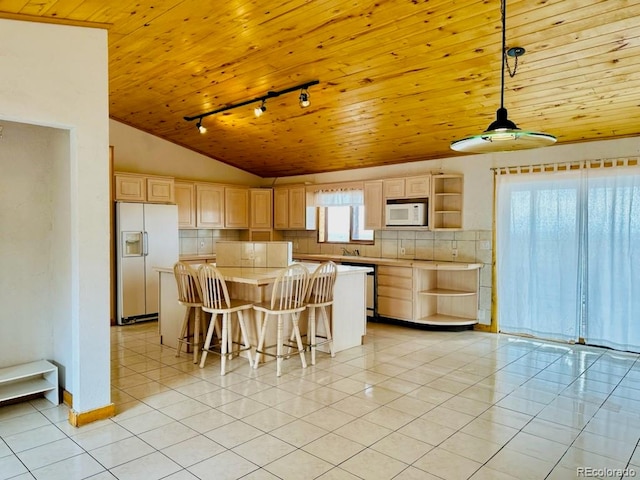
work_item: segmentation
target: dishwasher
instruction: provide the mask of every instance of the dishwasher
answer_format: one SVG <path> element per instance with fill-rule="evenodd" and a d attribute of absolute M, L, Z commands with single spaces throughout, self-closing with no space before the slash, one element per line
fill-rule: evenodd
<path fill-rule="evenodd" d="M 373 270 L 367 273 L 366 282 L 367 291 L 366 292 L 366 302 L 367 318 L 374 320 L 377 318 L 376 297 L 377 299 L 376 290 L 376 264 L 353 261 L 355 262 L 341 261 L 340 264 L 348 266 L 354 266 L 367 267 Z"/>

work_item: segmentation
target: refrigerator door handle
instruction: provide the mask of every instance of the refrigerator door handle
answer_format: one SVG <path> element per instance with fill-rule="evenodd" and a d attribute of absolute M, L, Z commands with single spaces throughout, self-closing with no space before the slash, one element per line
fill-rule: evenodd
<path fill-rule="evenodd" d="M 148 248 L 149 244 L 148 239 L 148 232 L 144 231 L 143 234 L 143 256 L 148 256 L 149 253 Z"/>

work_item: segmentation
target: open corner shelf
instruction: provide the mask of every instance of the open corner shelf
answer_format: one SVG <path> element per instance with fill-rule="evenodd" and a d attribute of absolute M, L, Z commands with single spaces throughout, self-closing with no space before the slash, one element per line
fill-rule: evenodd
<path fill-rule="evenodd" d="M 414 274 L 416 293 L 416 323 L 438 326 L 457 326 L 472 325 L 478 323 L 479 273 L 482 264 L 473 264 L 445 262 L 441 263 L 435 262 L 422 268 L 416 268 Z"/>
<path fill-rule="evenodd" d="M 10 400 L 40 393 L 43 393 L 46 398 L 55 405 L 59 404 L 58 385 L 58 367 L 44 359 L 32 362 L 6 367 L 0 369 L 0 402 Z"/>

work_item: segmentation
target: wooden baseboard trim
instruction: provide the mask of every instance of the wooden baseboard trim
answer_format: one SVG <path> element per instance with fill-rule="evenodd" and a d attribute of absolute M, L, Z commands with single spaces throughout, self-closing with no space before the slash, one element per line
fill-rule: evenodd
<path fill-rule="evenodd" d="M 476 324 L 474 326 L 474 330 L 479 331 L 493 333 L 492 325 Z"/>
<path fill-rule="evenodd" d="M 69 422 L 73 427 L 78 427 L 97 421 L 113 417 L 115 414 L 115 404 L 111 404 L 85 412 L 77 412 L 71 408 L 69 411 Z"/>
<path fill-rule="evenodd" d="M 70 410 L 73 406 L 73 397 L 71 393 L 63 389 L 62 392 L 62 398 L 63 404 L 70 408 Z"/>

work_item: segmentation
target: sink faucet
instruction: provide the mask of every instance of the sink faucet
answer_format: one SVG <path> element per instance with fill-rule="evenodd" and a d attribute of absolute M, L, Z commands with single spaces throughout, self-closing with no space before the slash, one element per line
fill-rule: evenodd
<path fill-rule="evenodd" d="M 351 251 L 346 248 L 347 247 L 342 247 L 342 252 L 344 256 L 359 256 L 360 254 L 358 249 L 355 249 Z"/>

